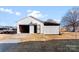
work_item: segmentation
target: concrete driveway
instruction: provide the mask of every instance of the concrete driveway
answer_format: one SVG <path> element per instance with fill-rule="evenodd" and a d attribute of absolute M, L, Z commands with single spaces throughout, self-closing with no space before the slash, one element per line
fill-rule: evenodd
<path fill-rule="evenodd" d="M 17 46 L 18 44 L 18 43 L 22 42 L 18 39 L 8 39 L 6 40 L 1 40 L 0 43 L 0 52 L 7 52 L 13 47 Z"/>

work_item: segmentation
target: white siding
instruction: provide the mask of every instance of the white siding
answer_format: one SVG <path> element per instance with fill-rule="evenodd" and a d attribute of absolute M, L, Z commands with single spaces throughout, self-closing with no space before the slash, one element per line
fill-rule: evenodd
<path fill-rule="evenodd" d="M 33 34 L 34 32 L 34 26 L 30 25 L 30 33 Z"/>
<path fill-rule="evenodd" d="M 59 34 L 59 26 L 44 26 L 43 32 L 45 33 L 43 34 Z"/>
<path fill-rule="evenodd" d="M 17 32 L 18 34 L 21 33 L 19 27 L 19 25 L 17 25 Z"/>

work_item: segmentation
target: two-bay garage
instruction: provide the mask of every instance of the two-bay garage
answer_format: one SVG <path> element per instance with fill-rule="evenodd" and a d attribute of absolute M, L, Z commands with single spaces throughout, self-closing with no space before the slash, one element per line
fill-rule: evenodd
<path fill-rule="evenodd" d="M 37 33 L 37 25 L 19 25 L 20 32 L 23 33 Z"/>

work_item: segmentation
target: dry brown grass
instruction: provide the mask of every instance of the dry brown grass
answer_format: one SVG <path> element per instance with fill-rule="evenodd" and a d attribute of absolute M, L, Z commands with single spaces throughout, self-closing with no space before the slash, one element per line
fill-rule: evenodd
<path fill-rule="evenodd" d="M 2 40 L 6 39 L 4 40 L 9 39 L 20 39 L 22 41 L 42 41 L 53 40 L 57 40 L 61 39 L 59 40 L 64 39 L 79 39 L 79 32 L 75 33 L 76 32 L 65 32 L 60 35 L 50 35 L 38 34 L 0 34 L 0 40 Z"/>

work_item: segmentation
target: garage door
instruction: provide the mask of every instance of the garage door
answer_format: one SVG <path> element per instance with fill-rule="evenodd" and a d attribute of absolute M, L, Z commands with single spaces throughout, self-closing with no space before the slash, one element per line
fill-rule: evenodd
<path fill-rule="evenodd" d="M 19 25 L 20 32 L 23 33 L 29 33 L 29 25 Z"/>
<path fill-rule="evenodd" d="M 44 34 L 59 34 L 59 26 L 44 26 L 44 31 L 43 29 Z"/>

